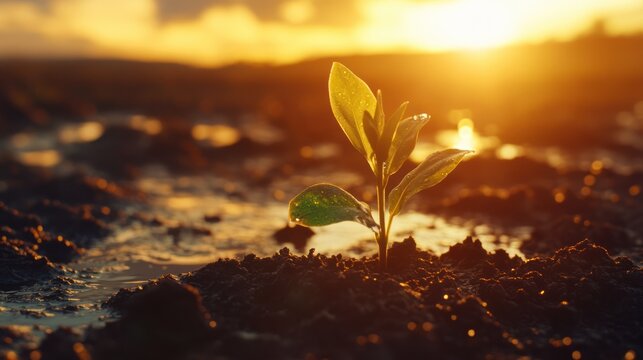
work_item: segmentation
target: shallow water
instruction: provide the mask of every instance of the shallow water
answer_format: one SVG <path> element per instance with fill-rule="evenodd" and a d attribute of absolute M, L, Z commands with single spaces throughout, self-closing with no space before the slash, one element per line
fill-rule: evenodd
<path fill-rule="evenodd" d="M 163 222 L 163 226 L 154 226 L 144 222 L 136 222 L 127 226 L 118 225 L 113 234 L 86 251 L 77 261 L 67 266 L 75 271 L 67 274 L 72 285 L 39 286 L 1 294 L 4 310 L 0 312 L 0 324 L 85 327 L 100 324 L 111 316 L 99 305 L 120 289 L 137 286 L 165 274 L 177 274 L 194 270 L 219 258 L 238 258 L 248 253 L 269 256 L 288 244 L 277 244 L 272 237 L 273 233 L 287 224 L 287 203 L 276 201 L 263 194 L 249 194 L 247 199 L 232 198 L 223 191 L 226 182 L 216 178 L 205 177 L 155 178 L 140 179 L 136 186 L 147 193 L 150 203 L 127 210 L 133 212 L 142 212 Z M 512 236 L 504 234 L 498 238 L 491 229 L 466 223 L 454 223 L 438 217 L 417 213 L 409 213 L 399 216 L 393 228 L 392 239 L 400 240 L 404 237 L 413 234 L 419 246 L 442 254 L 453 244 L 472 234 L 477 234 L 487 249 L 504 248 L 511 254 L 520 254 L 518 249 L 521 239 L 529 234 L 526 228 Z M 377 249 L 371 230 L 355 223 L 342 223 L 314 230 L 316 234 L 309 240 L 306 249 L 315 248 L 317 252 L 329 254 L 338 253 L 355 256 L 376 254 Z M 208 224 L 203 218 L 211 214 L 221 215 L 222 221 Z M 192 234 L 190 227 L 211 230 L 211 235 Z M 185 226 L 177 237 L 168 233 L 168 227 Z M 34 310 L 37 315 L 25 315 L 21 312 Z M 65 311 L 67 306 L 74 306 L 75 310 Z"/>

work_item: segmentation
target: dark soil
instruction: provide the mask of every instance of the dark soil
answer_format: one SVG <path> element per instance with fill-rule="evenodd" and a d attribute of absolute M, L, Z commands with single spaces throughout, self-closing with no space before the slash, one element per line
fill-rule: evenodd
<path fill-rule="evenodd" d="M 294 256 L 285 248 L 268 259 L 249 255 L 242 260 L 220 260 L 180 279 L 167 277 L 132 290 L 122 290 L 105 305 L 123 315 L 103 329 L 90 329 L 82 343 L 82 350 L 87 351 L 96 359 L 179 358 L 199 359 L 203 358 L 382 359 L 422 358 L 459 359 L 513 359 L 523 356 L 545 359 L 570 359 L 573 352 L 580 352 L 583 359 L 619 359 L 629 351 L 643 354 L 643 271 L 628 259 L 611 257 L 605 249 L 586 241 L 559 250 L 551 256 L 524 261 L 500 251 L 488 254 L 478 241 L 467 238 L 440 257 L 417 249 L 413 238 L 408 238 L 390 248 L 390 272 L 380 272 L 375 257 L 358 259 L 310 253 L 304 256 Z M 55 349 L 41 348 L 43 355 L 54 357 L 69 350 L 69 346 Z"/>
<path fill-rule="evenodd" d="M 126 198 L 136 198 L 142 196 L 132 190 L 100 177 L 91 176 L 78 172 L 67 175 L 58 176 L 46 170 L 26 167 L 10 157 L 4 156 L 0 153 L 0 169 L 4 170 L 0 174 L 0 180 L 5 183 L 4 189 L 0 189 L 0 198 L 5 202 L 15 206 L 22 206 L 27 205 L 35 199 L 44 199 L 60 201 L 72 205 L 91 204 L 95 206 L 106 205 L 118 200 Z"/>
<path fill-rule="evenodd" d="M 56 277 L 60 273 L 47 258 L 39 255 L 28 246 L 23 241 L 17 240 L 12 241 L 3 236 L 0 240 L 0 272 L 2 275 L 0 278 L 0 290 L 4 291 L 16 289 L 22 286 L 29 285 L 42 281 L 50 280 Z"/>
<path fill-rule="evenodd" d="M 24 286 L 37 285 L 45 285 L 53 279 L 59 279 L 68 269 L 61 265 L 76 260 L 82 253 L 84 248 L 90 247 L 111 233 L 108 223 L 128 220 L 114 207 L 121 207 L 126 201 L 141 200 L 140 194 L 115 184 L 102 178 L 76 173 L 69 175 L 56 175 L 46 170 L 29 168 L 21 165 L 10 157 L 0 156 L 0 180 L 7 185 L 0 192 L 0 274 L 0 290 L 15 290 Z"/>
<path fill-rule="evenodd" d="M 637 172 L 627 175 L 618 174 L 607 169 L 596 173 L 577 171 L 558 173 L 551 167 L 525 158 L 502 160 L 480 157 L 466 162 L 440 185 L 437 190 L 420 194 L 419 209 L 424 212 L 437 213 L 447 217 L 477 218 L 479 223 L 503 226 L 525 225 L 533 227 L 532 236 L 521 244 L 521 251 L 528 256 L 551 255 L 562 247 L 571 245 L 588 238 L 615 254 L 623 252 L 639 262 L 643 257 L 643 196 L 628 194 L 628 188 L 643 183 L 643 173 Z M 591 186 L 583 186 L 583 179 L 590 175 L 595 183 Z"/>

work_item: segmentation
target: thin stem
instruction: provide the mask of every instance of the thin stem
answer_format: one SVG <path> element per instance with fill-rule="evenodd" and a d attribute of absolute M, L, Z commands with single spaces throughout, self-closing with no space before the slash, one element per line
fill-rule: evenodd
<path fill-rule="evenodd" d="M 389 215 L 388 220 L 386 226 L 386 230 L 387 234 L 390 233 L 391 229 L 392 223 L 394 216 Z"/>
<path fill-rule="evenodd" d="M 383 270 L 385 270 L 387 266 L 387 250 L 388 236 L 385 212 L 385 192 L 386 186 L 383 171 L 383 167 L 381 163 L 379 163 L 377 169 L 378 170 L 376 175 L 377 179 L 376 189 L 377 191 L 377 197 L 380 231 L 377 241 L 379 246 L 379 251 L 380 265 Z"/>

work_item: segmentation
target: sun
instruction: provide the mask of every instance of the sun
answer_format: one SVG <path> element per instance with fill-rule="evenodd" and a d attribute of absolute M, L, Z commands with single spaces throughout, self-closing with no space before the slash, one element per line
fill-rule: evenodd
<path fill-rule="evenodd" d="M 433 50 L 468 49 L 476 49 L 496 47 L 507 44 L 516 39 L 517 35 L 517 24 L 515 16 L 504 6 L 500 0 L 462 0 L 454 1 L 422 4 L 408 14 L 408 22 L 413 25 L 411 30 L 414 34 L 414 41 L 418 46 Z"/>

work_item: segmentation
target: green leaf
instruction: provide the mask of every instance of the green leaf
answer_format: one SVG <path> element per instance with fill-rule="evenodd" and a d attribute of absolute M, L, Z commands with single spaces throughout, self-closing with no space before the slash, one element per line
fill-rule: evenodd
<path fill-rule="evenodd" d="M 409 103 L 408 101 L 401 104 L 396 110 L 393 114 L 385 123 L 377 147 L 377 152 L 381 159 L 385 161 L 390 162 L 389 155 L 389 151 L 392 140 L 398 125 L 404 115 L 404 114 Z"/>
<path fill-rule="evenodd" d="M 346 67 L 340 63 L 335 62 L 332 66 L 329 79 L 329 95 L 332 112 L 351 143 L 357 150 L 371 162 L 375 144 L 370 144 L 364 132 L 364 112 L 368 112 L 373 117 L 375 113 L 377 101 L 367 84 L 353 73 Z M 373 169 L 375 165 L 371 163 Z"/>
<path fill-rule="evenodd" d="M 322 226 L 345 221 L 354 221 L 364 225 L 375 231 L 380 229 L 372 217 L 370 209 L 368 205 L 359 201 L 349 193 L 335 185 L 322 183 L 311 186 L 306 189 L 291 200 L 289 204 L 289 220 L 295 223 L 306 226 Z"/>
<path fill-rule="evenodd" d="M 421 191 L 436 185 L 444 179 L 459 164 L 466 154 L 473 152 L 471 150 L 447 149 L 430 154 L 426 159 L 404 177 L 400 184 L 391 191 L 388 198 L 389 210 L 390 217 L 398 214 L 409 199 L 416 194 Z"/>
<path fill-rule="evenodd" d="M 412 152 L 416 145 L 419 132 L 426 123 L 428 123 L 430 116 L 423 114 L 418 114 L 400 121 L 391 142 L 388 155 L 387 164 L 387 174 L 390 175 L 397 172 L 408 158 Z"/>
<path fill-rule="evenodd" d="M 363 126 L 363 133 L 365 134 L 369 144 L 377 144 L 379 140 L 379 135 L 378 131 L 376 127 L 375 121 L 371 115 L 365 110 L 364 115 Z M 373 153 L 371 153 L 369 158 L 367 159 L 372 168 L 375 163 L 375 159 L 373 157 Z M 379 155 L 379 153 L 377 158 L 381 158 Z"/>

